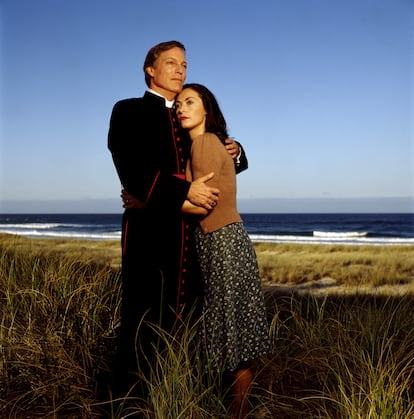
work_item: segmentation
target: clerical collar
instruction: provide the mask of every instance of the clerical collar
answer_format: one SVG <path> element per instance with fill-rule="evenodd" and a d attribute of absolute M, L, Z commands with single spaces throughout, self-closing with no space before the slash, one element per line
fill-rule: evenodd
<path fill-rule="evenodd" d="M 149 92 L 153 94 L 163 98 L 165 101 L 165 106 L 168 108 L 172 108 L 174 104 L 175 100 L 170 101 L 157 92 L 149 88 L 148 87 L 148 92 Z"/>

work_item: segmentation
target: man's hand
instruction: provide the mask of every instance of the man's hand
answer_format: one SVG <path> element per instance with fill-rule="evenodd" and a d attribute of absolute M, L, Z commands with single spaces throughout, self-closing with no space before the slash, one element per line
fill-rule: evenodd
<path fill-rule="evenodd" d="M 192 182 L 187 195 L 187 199 L 193 204 L 197 206 L 202 207 L 208 210 L 212 210 L 218 202 L 219 189 L 210 187 L 205 184 L 214 177 L 214 173 L 212 172 Z"/>
<path fill-rule="evenodd" d="M 233 159 L 234 159 L 239 156 L 240 150 L 239 144 L 237 142 L 230 138 L 227 138 L 225 141 L 225 147 L 228 152 Z"/>
<path fill-rule="evenodd" d="M 182 206 L 181 211 L 182 214 L 191 215 L 202 216 L 206 216 L 209 212 L 208 210 L 200 206 L 193 205 L 189 200 L 185 200 Z"/>
<path fill-rule="evenodd" d="M 131 195 L 124 189 L 121 190 L 121 196 L 120 194 L 123 204 L 123 208 L 127 209 L 138 208 L 145 208 L 145 203 L 135 198 Z"/>

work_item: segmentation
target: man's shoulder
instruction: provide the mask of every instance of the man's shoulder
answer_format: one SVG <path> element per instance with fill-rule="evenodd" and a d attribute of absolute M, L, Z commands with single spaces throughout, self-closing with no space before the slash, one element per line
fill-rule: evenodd
<path fill-rule="evenodd" d="M 132 109 L 132 110 L 141 109 L 165 108 L 165 99 L 159 96 L 153 94 L 147 91 L 142 97 L 136 98 L 130 98 L 122 99 L 115 103 L 114 108 L 117 109 L 121 109 L 125 110 Z"/>
<path fill-rule="evenodd" d="M 113 107 L 112 114 L 112 118 L 129 118 L 129 115 L 139 115 L 143 113 L 144 108 L 142 98 L 129 98 L 125 99 L 122 99 L 116 102 Z"/>
<path fill-rule="evenodd" d="M 124 108 L 129 107 L 134 107 L 139 106 L 142 101 L 143 98 L 125 98 L 127 99 L 122 99 L 116 102 L 114 106 L 115 107 L 120 107 Z"/>

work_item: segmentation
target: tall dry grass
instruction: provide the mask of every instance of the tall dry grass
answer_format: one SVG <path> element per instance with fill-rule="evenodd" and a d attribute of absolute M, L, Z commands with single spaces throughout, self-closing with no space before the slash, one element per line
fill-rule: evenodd
<path fill-rule="evenodd" d="M 151 377 L 146 383 L 149 389 L 149 400 L 112 401 L 104 390 L 113 352 L 119 319 L 120 289 L 119 264 L 110 246 L 93 244 L 89 253 L 87 243 L 25 239 L 0 236 L 0 417 L 85 418 L 105 417 L 180 418 L 228 418 L 226 388 L 222 386 L 221 377 L 202 362 L 196 328 L 188 328 L 179 342 L 164 332 L 159 331 L 166 348 L 158 354 Z M 412 324 L 413 296 L 335 295 L 320 297 L 289 292 L 279 293 L 273 291 L 266 294 L 273 346 L 273 354 L 255 364 L 255 381 L 250 399 L 250 418 L 400 418 L 413 416 L 414 333 Z M 299 270 L 302 283 L 308 268 L 301 270 L 300 260 L 325 259 L 315 270 L 325 265 L 332 254 L 344 252 L 352 267 L 371 259 L 376 251 L 363 250 L 360 254 L 339 248 L 330 249 L 296 247 L 299 254 L 291 268 Z M 402 263 L 397 253 L 384 251 L 381 264 L 392 263 L 403 279 L 411 275 L 410 261 Z M 294 257 L 295 248 L 277 250 Z M 276 251 L 258 247 L 258 255 Z M 385 259 L 391 253 L 390 263 Z"/>
<path fill-rule="evenodd" d="M 375 287 L 382 285 L 396 285 L 411 282 L 414 278 L 414 246 L 363 246 L 349 245 L 277 244 L 257 243 L 255 245 L 262 277 L 267 282 L 281 284 L 285 283 L 298 284 L 311 281 L 317 281 L 323 278 L 328 277 L 336 280 L 339 284 L 351 286 L 362 285 Z"/>
<path fill-rule="evenodd" d="M 414 333 L 412 319 L 413 297 L 345 296 L 313 297 L 292 295 L 280 296 L 271 295 L 268 303 L 278 307 L 272 322 L 274 349 L 272 360 L 266 363 L 258 380 L 262 385 L 262 400 L 266 400 L 267 417 L 290 418 L 403 418 L 411 417 L 414 413 L 413 389 L 414 367 Z"/>
<path fill-rule="evenodd" d="M 19 252 L 18 243 L 15 247 L 11 242 L 2 247 L 0 258 L 0 417 L 60 417 L 71 414 L 86 418 L 91 412 L 91 406 L 95 401 L 97 379 L 99 374 L 104 374 L 108 367 L 108 356 L 112 351 L 116 331 L 120 298 L 119 274 L 110 267 L 97 265 L 88 261 L 70 257 L 56 256 L 52 249 L 48 254 L 27 248 Z"/>

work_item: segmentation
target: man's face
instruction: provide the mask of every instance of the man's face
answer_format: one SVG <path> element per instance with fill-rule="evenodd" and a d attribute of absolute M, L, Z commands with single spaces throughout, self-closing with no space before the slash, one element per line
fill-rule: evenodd
<path fill-rule="evenodd" d="M 151 77 L 150 88 L 159 93 L 169 100 L 172 100 L 182 89 L 186 76 L 186 65 L 187 67 L 185 53 L 180 47 L 174 47 L 166 51 L 162 52 L 155 62 L 153 66 L 148 67 L 146 70 Z"/>

